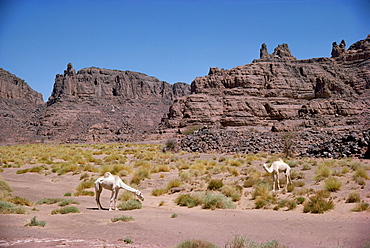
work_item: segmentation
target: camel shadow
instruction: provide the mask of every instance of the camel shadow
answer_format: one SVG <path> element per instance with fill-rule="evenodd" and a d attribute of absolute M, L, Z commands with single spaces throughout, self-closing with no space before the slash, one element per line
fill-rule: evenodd
<path fill-rule="evenodd" d="M 87 208 L 87 210 L 96 210 L 94 211 L 99 210 L 99 208 L 97 207 L 93 207 L 91 208 Z M 100 210 L 110 211 L 109 210 L 109 208 L 103 208 L 101 209 Z"/>

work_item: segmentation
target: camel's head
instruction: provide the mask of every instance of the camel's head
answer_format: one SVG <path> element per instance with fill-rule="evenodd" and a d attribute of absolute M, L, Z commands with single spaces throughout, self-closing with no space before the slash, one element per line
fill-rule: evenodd
<path fill-rule="evenodd" d="M 144 198 L 141 192 L 139 190 L 137 193 L 138 198 L 142 201 L 144 201 Z"/>

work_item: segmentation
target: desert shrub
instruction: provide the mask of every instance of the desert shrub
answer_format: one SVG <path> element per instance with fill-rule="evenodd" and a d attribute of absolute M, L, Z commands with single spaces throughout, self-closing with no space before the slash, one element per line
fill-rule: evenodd
<path fill-rule="evenodd" d="M 310 213 L 308 212 L 315 213 L 323 213 L 334 208 L 334 204 L 332 200 L 329 199 L 329 200 L 324 199 L 322 196 L 318 195 L 313 195 L 315 196 L 310 197 L 310 200 L 304 204 L 304 207 L 303 212 L 306 213 Z"/>
<path fill-rule="evenodd" d="M 191 208 L 199 205 L 203 203 L 203 197 L 199 197 L 201 196 L 198 194 L 192 194 L 194 195 L 188 194 L 180 194 L 174 201 L 177 205 L 182 206 L 186 206 L 189 208 Z"/>
<path fill-rule="evenodd" d="M 265 243 L 259 243 L 250 239 L 249 237 L 243 236 L 238 236 L 238 235 L 233 238 L 233 239 L 229 241 L 225 244 L 225 248 L 284 248 L 287 247 L 282 245 L 276 240 L 268 241 Z"/>
<path fill-rule="evenodd" d="M 79 202 L 78 201 L 71 199 L 64 199 L 58 203 L 58 206 L 62 207 L 72 204 L 77 204 L 78 206 Z"/>
<path fill-rule="evenodd" d="M 305 201 L 306 200 L 305 197 L 300 196 L 296 198 L 297 205 L 298 204 L 303 204 Z"/>
<path fill-rule="evenodd" d="M 357 203 L 357 205 L 352 209 L 350 210 L 356 212 L 360 212 L 365 211 L 370 209 L 369 206 L 369 204 L 364 202 L 360 202 L 362 203 Z"/>
<path fill-rule="evenodd" d="M 142 204 L 139 200 L 135 199 L 132 199 L 127 201 L 120 203 L 122 204 L 119 204 L 118 208 L 121 210 L 127 210 L 140 209 L 142 208 Z"/>
<path fill-rule="evenodd" d="M 303 181 L 296 181 L 292 182 L 292 185 L 295 187 L 304 187 L 305 186 L 305 182 Z"/>
<path fill-rule="evenodd" d="M 238 185 L 226 185 L 221 188 L 221 193 L 228 197 L 232 197 L 230 198 L 234 201 L 239 201 L 241 199 L 242 191 L 242 187 Z"/>
<path fill-rule="evenodd" d="M 0 200 L 10 196 L 12 191 L 12 189 L 7 181 L 5 181 L 0 175 Z"/>
<path fill-rule="evenodd" d="M 190 126 L 185 129 L 187 130 L 182 131 L 182 134 L 187 135 L 185 136 L 192 134 L 196 131 L 202 128 L 202 126 Z"/>
<path fill-rule="evenodd" d="M 99 169 L 100 174 L 103 175 L 107 172 L 109 172 L 114 175 L 127 175 L 132 173 L 133 171 L 133 169 L 131 165 L 125 164 L 103 164 L 105 165 L 101 165 Z"/>
<path fill-rule="evenodd" d="M 320 163 L 322 164 L 319 164 L 317 169 L 316 172 L 315 180 L 318 181 L 320 181 L 324 179 L 324 178 L 328 178 L 331 174 L 331 170 L 330 169 L 325 163 Z"/>
<path fill-rule="evenodd" d="M 299 164 L 299 162 L 294 160 L 290 160 L 289 159 L 288 164 L 291 168 L 297 167 Z"/>
<path fill-rule="evenodd" d="M 370 179 L 370 178 L 367 173 L 366 168 L 363 166 L 357 166 L 357 167 L 354 173 L 354 177 L 356 178 L 359 177 L 357 178 L 362 178 L 368 180 L 366 179 Z"/>
<path fill-rule="evenodd" d="M 361 201 L 361 197 L 360 196 L 357 192 L 351 192 L 348 197 L 346 201 L 346 203 L 354 203 L 358 202 L 357 203 Z"/>
<path fill-rule="evenodd" d="M 278 204 L 274 207 L 274 210 L 278 210 L 280 208 L 286 207 L 289 209 L 287 210 L 292 210 L 296 208 L 297 204 L 296 200 L 290 199 L 292 200 L 285 199 L 281 199 L 283 200 L 280 200 Z"/>
<path fill-rule="evenodd" d="M 17 205 L 28 206 L 32 206 L 34 203 L 27 199 L 22 197 L 16 196 L 13 197 L 8 200 L 8 201 L 12 203 Z"/>
<path fill-rule="evenodd" d="M 153 196 L 159 196 L 167 193 L 168 191 L 168 189 L 166 188 L 156 188 L 158 189 L 153 189 L 151 193 Z"/>
<path fill-rule="evenodd" d="M 248 175 L 243 184 L 243 186 L 249 188 L 247 187 L 252 187 L 257 184 L 260 180 L 260 178 L 262 174 L 258 170 L 254 169 L 248 173 Z"/>
<path fill-rule="evenodd" d="M 63 199 L 61 198 L 44 198 L 36 202 L 37 205 L 47 204 L 49 205 L 57 203 L 63 201 Z"/>
<path fill-rule="evenodd" d="M 16 174 L 22 174 L 30 172 L 33 173 L 40 173 L 45 170 L 47 169 L 47 167 L 43 165 L 44 166 L 35 166 L 31 168 L 19 170 L 16 171 Z"/>
<path fill-rule="evenodd" d="M 125 190 L 124 189 L 118 198 L 119 201 L 137 200 L 135 199 L 137 199 L 135 194 L 129 191 Z"/>
<path fill-rule="evenodd" d="M 67 192 L 63 195 L 66 197 L 69 197 L 73 195 L 71 194 L 73 193 Z"/>
<path fill-rule="evenodd" d="M 204 199 L 204 203 L 203 208 L 206 209 L 210 209 L 215 210 L 216 208 L 225 209 L 232 209 L 236 208 L 235 204 L 228 198 L 225 195 L 221 194 L 215 194 L 209 193 L 208 195 L 207 193 Z"/>
<path fill-rule="evenodd" d="M 15 205 L 15 204 L 8 202 L 4 201 L 0 201 L 0 213 L 3 214 L 24 214 L 26 213 L 26 209 L 24 207 Z"/>
<path fill-rule="evenodd" d="M 207 241 L 200 240 L 194 239 L 190 239 L 192 240 L 187 240 L 183 242 L 176 246 L 176 248 L 217 248 L 217 246 Z"/>
<path fill-rule="evenodd" d="M 155 167 L 153 170 L 153 172 L 157 173 L 160 172 L 168 172 L 170 171 L 170 167 L 168 165 L 164 164 L 160 164 L 156 166 Z"/>
<path fill-rule="evenodd" d="M 135 172 L 134 176 L 136 176 L 142 180 L 146 178 L 150 179 L 150 177 L 151 169 L 147 167 L 141 167 Z"/>
<path fill-rule="evenodd" d="M 65 207 L 58 209 L 52 210 L 51 214 L 53 215 L 56 214 L 63 214 L 76 213 L 80 213 L 79 209 L 77 207 L 71 206 L 65 206 Z"/>
<path fill-rule="evenodd" d="M 170 151 L 174 152 L 177 151 L 178 147 L 177 146 L 177 141 L 173 139 L 170 139 L 166 141 L 164 149 L 166 150 L 164 151 Z"/>
<path fill-rule="evenodd" d="M 30 221 L 29 223 L 25 224 L 25 226 L 39 226 L 43 227 L 47 224 L 46 223 L 45 221 L 38 221 L 36 220 L 36 216 L 34 216 Z"/>
<path fill-rule="evenodd" d="M 116 153 L 113 153 L 103 158 L 103 160 L 104 162 L 113 163 L 123 164 L 127 162 L 127 157 Z"/>
<path fill-rule="evenodd" d="M 324 188 L 329 191 L 334 192 L 338 191 L 341 188 L 342 184 L 340 180 L 334 177 L 329 177 L 325 182 Z"/>
<path fill-rule="evenodd" d="M 309 163 L 305 162 L 304 162 L 302 166 L 302 170 L 311 170 L 311 165 Z"/>
<path fill-rule="evenodd" d="M 167 189 L 169 190 L 169 189 L 177 187 L 181 187 L 183 184 L 183 182 L 179 179 L 174 179 L 170 181 L 169 181 L 167 185 Z"/>
<path fill-rule="evenodd" d="M 94 196 L 95 193 L 92 191 L 83 190 L 78 190 L 80 191 L 76 191 L 74 194 L 74 196 Z"/>
<path fill-rule="evenodd" d="M 112 218 L 111 221 L 113 222 L 122 221 L 126 222 L 130 221 L 134 221 L 135 220 L 132 216 L 128 216 L 122 215 L 124 216 L 116 217 Z"/>
<path fill-rule="evenodd" d="M 264 182 L 260 182 L 255 186 L 253 191 L 252 192 L 252 199 L 256 200 L 255 201 L 255 206 L 257 209 L 261 208 L 266 207 L 275 202 L 275 198 L 270 192 L 270 185 Z"/>
<path fill-rule="evenodd" d="M 209 183 L 208 182 L 208 186 L 207 189 L 210 190 L 217 190 L 223 187 L 223 184 L 222 179 L 211 179 Z"/>
<path fill-rule="evenodd" d="M 294 139 L 296 138 L 296 134 L 295 133 L 287 132 L 288 133 L 284 133 L 281 137 L 281 139 L 283 146 L 283 152 L 285 155 L 285 157 L 289 157 L 293 154 L 293 150 L 292 147 L 293 147 L 295 143 Z"/>

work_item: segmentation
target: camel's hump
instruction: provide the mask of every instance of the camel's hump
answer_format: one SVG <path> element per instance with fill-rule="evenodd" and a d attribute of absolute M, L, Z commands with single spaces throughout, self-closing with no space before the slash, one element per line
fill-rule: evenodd
<path fill-rule="evenodd" d="M 106 172 L 104 175 L 104 178 L 110 177 L 112 174 L 110 172 Z"/>

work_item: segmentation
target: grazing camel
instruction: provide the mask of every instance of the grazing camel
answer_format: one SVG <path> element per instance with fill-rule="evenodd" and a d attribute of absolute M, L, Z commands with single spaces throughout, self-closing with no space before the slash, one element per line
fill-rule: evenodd
<path fill-rule="evenodd" d="M 263 167 L 268 173 L 272 173 L 273 177 L 273 191 L 275 191 L 277 182 L 278 188 L 279 192 L 280 190 L 279 173 L 281 172 L 285 172 L 286 179 L 286 183 L 285 187 L 287 191 L 288 184 L 292 183 L 291 182 L 290 171 L 291 169 L 289 165 L 285 163 L 282 159 L 280 159 L 276 161 L 272 163 L 272 164 L 269 169 L 265 163 L 264 162 Z"/>
<path fill-rule="evenodd" d="M 111 211 L 113 206 L 113 209 L 118 210 L 116 206 L 116 201 L 118 193 L 121 188 L 129 191 L 134 193 L 134 194 L 138 196 L 139 199 L 143 201 L 145 199 L 144 198 L 141 192 L 125 184 L 118 176 L 114 175 L 113 176 L 110 172 L 106 172 L 103 177 L 98 178 L 94 183 L 96 195 L 96 201 L 99 209 L 103 209 L 102 208 L 100 201 L 100 195 L 103 188 L 113 191 L 111 196 L 110 201 L 109 211 Z"/>

